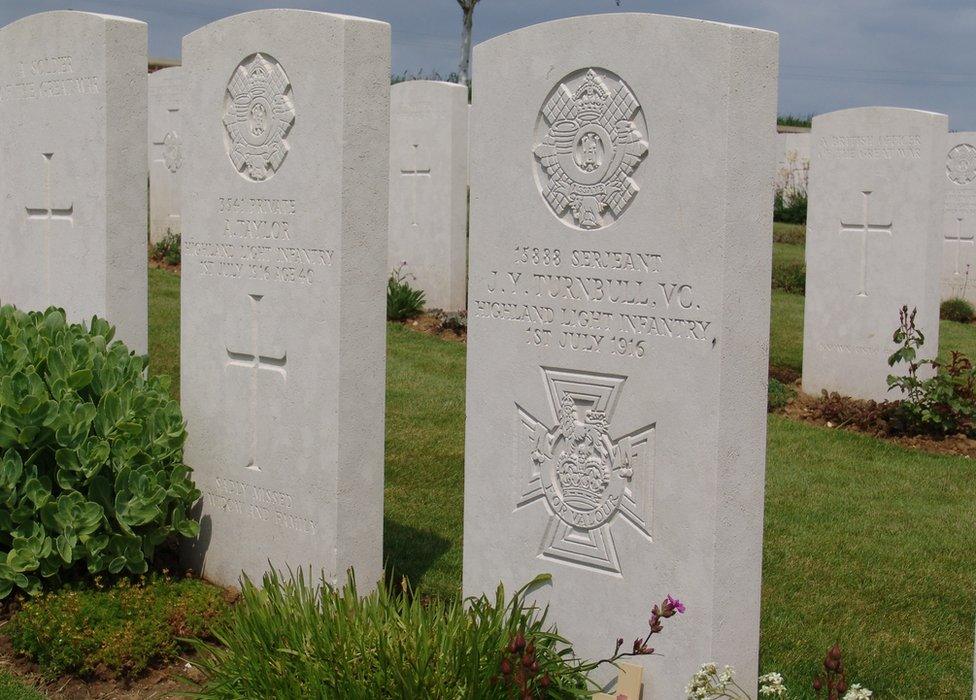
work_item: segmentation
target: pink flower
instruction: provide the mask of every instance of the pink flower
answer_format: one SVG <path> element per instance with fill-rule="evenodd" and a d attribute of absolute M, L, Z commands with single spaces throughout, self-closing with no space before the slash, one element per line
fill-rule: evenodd
<path fill-rule="evenodd" d="M 686 609 L 685 605 L 678 599 L 668 595 L 666 600 L 670 607 L 672 607 L 676 612 L 680 613 L 684 613 Z"/>

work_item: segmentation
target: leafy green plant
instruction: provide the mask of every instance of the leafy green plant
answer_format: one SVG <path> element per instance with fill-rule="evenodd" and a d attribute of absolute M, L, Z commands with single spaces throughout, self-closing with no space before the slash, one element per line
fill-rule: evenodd
<path fill-rule="evenodd" d="M 228 606 L 220 589 L 196 579 L 173 580 L 163 576 L 154 576 L 134 584 L 124 579 L 109 587 L 97 585 L 77 589 L 65 588 L 55 592 L 42 594 L 28 601 L 12 617 L 4 631 L 9 636 L 14 649 L 37 663 L 46 677 L 56 677 L 68 672 L 85 677 L 95 675 L 111 678 L 136 676 L 153 663 L 174 658 L 192 647 L 183 638 L 210 638 L 212 626 L 226 615 Z"/>
<path fill-rule="evenodd" d="M 286 578 L 275 572 L 265 574 L 261 589 L 244 579 L 241 598 L 226 621 L 214 629 L 217 645 L 198 643 L 201 656 L 197 663 L 206 680 L 196 697 L 212 699 L 250 697 L 301 698 L 513 698 L 504 670 L 509 646 L 531 651 L 535 669 L 529 691 L 549 690 L 555 697 L 588 697 L 586 672 L 575 664 L 570 645 L 547 624 L 546 614 L 526 602 L 526 593 L 549 579 L 541 576 L 506 600 L 501 585 L 493 599 L 484 596 L 468 599 L 467 603 L 428 601 L 411 595 L 409 589 L 393 593 L 382 581 L 371 594 L 361 597 L 351 571 L 343 589 L 321 580 L 316 586 L 301 571 Z"/>
<path fill-rule="evenodd" d="M 200 497 L 182 460 L 185 431 L 179 405 L 169 397 L 167 379 L 145 378 L 146 358 L 132 355 L 122 342 L 112 342 L 114 330 L 105 320 L 93 318 L 89 327 L 67 323 L 61 309 L 24 313 L 9 305 L 0 307 L 0 600 L 17 588 L 36 594 L 46 584 L 54 585 L 86 573 L 145 573 L 156 547 L 172 535 L 196 536 L 199 525 L 187 517 L 190 506 Z"/>
<path fill-rule="evenodd" d="M 425 295 L 422 290 L 412 288 L 409 283 L 409 279 L 413 276 L 403 271 L 406 263 L 403 263 L 393 270 L 388 281 L 387 294 L 387 319 L 391 321 L 398 321 L 415 317 L 423 312 L 426 301 Z"/>
<path fill-rule="evenodd" d="M 796 396 L 796 391 L 775 378 L 770 377 L 768 385 L 768 411 L 777 411 L 786 407 Z"/>
<path fill-rule="evenodd" d="M 801 295 L 805 294 L 805 285 L 806 275 L 805 264 L 793 262 L 780 263 L 774 262 L 772 269 L 772 288 L 781 290 L 787 292 Z"/>
<path fill-rule="evenodd" d="M 774 221 L 795 224 L 805 224 L 807 216 L 807 192 L 802 189 L 789 190 L 785 189 L 777 189 L 774 195 Z"/>
<path fill-rule="evenodd" d="M 181 261 L 181 238 L 179 234 L 167 230 L 167 234 L 161 239 L 151 246 L 150 251 L 150 259 L 156 262 L 163 263 L 170 265 L 180 265 Z"/>
<path fill-rule="evenodd" d="M 918 352 L 925 343 L 924 335 L 915 324 L 917 308 L 909 312 L 906 305 L 900 311 L 900 324 L 893 336 L 894 342 L 900 346 L 889 358 L 888 363 L 892 367 L 901 362 L 908 363 L 907 373 L 903 376 L 889 375 L 887 379 L 889 390 L 899 389 L 905 397 L 894 407 L 896 417 L 902 424 L 905 432 L 944 436 L 962 433 L 972 437 L 976 436 L 976 370 L 969 359 L 961 353 L 952 350 L 949 362 L 945 364 L 932 360 L 918 358 Z M 920 370 L 927 365 L 933 374 L 924 380 L 920 375 Z"/>
<path fill-rule="evenodd" d="M 286 577 L 273 570 L 264 576 L 260 589 L 244 577 L 241 598 L 225 621 L 214 627 L 215 644 L 196 642 L 199 658 L 195 664 L 205 678 L 195 697 L 210 700 L 245 697 L 306 698 L 428 698 L 432 699 L 589 698 L 595 688 L 588 675 L 599 666 L 625 657 L 654 654 L 647 642 L 663 630 L 663 621 L 685 611 L 685 605 L 670 596 L 652 608 L 646 635 L 634 640 L 632 650 L 621 652 L 623 638 L 617 639 L 613 655 L 597 662 L 577 659 L 571 646 L 547 620 L 548 612 L 527 601 L 533 590 L 552 581 L 546 573 L 516 591 L 506 603 L 505 589 L 499 585 L 493 598 L 484 595 L 446 602 L 415 597 L 405 582 L 400 591 L 393 591 L 381 580 L 374 592 L 361 597 L 351 570 L 344 587 L 335 587 L 322 578 L 314 585 L 301 570 Z"/>
<path fill-rule="evenodd" d="M 963 323 L 972 323 L 976 318 L 976 310 L 973 305 L 967 300 L 960 298 L 953 298 L 942 301 L 940 308 L 940 319 Z"/>
<path fill-rule="evenodd" d="M 773 228 L 773 239 L 774 243 L 781 243 L 801 245 L 805 245 L 806 237 L 806 228 L 804 224 L 792 224 L 776 222 Z"/>

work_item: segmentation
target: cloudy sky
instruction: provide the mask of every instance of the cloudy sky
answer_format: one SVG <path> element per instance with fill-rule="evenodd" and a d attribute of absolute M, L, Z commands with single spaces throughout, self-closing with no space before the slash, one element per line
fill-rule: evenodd
<path fill-rule="evenodd" d="M 976 130 L 976 0 L 622 0 L 619 9 L 613 0 L 482 0 L 475 13 L 475 42 L 537 22 L 581 14 L 623 11 L 659 12 L 753 26 L 776 31 L 781 35 L 780 113 L 807 114 L 861 105 L 888 105 L 948 112 L 952 130 Z M 454 0 L 148 0 L 0 0 L 0 25 L 38 11 L 67 8 L 125 15 L 148 22 L 152 56 L 178 58 L 181 36 L 219 17 L 257 8 L 288 6 L 358 15 L 388 21 L 393 27 L 393 63 L 395 72 L 437 71 L 446 75 L 457 68 L 461 14 Z"/>

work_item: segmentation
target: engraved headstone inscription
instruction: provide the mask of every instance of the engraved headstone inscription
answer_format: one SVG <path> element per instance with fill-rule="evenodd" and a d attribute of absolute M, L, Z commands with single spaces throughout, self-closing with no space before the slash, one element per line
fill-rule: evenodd
<path fill-rule="evenodd" d="M 147 28 L 144 23 L 124 18 L 72 11 L 57 11 L 31 15 L 0 28 L 0 54 L 6 58 L 0 67 L 0 286 L 0 302 L 40 311 L 52 305 L 64 308 L 71 322 L 87 322 L 96 314 L 117 326 L 117 336 L 138 353 L 147 351 L 146 192 L 146 100 Z"/>
<path fill-rule="evenodd" d="M 942 288 L 941 299 L 962 298 L 976 304 L 976 132 L 949 132 L 945 152 L 945 163 L 942 180 L 944 192 Z"/>
<path fill-rule="evenodd" d="M 943 253 L 943 213 L 947 116 L 908 109 L 870 107 L 838 111 L 814 117 L 806 245 L 806 282 L 802 386 L 807 393 L 818 394 L 823 390 L 863 399 L 898 398 L 887 391 L 887 377 L 893 371 L 886 361 L 897 347 L 892 339 L 902 305 L 918 309 L 917 324 L 927 340 L 922 352 L 935 352 L 938 346 L 939 314 L 939 279 Z"/>
<path fill-rule="evenodd" d="M 180 105 L 182 101 L 181 67 L 172 67 L 153 72 L 148 76 L 149 112 L 149 132 L 150 190 L 149 206 L 150 212 L 149 241 L 155 244 L 169 233 L 179 235 L 182 231 L 180 209 L 179 185 L 180 171 L 183 161 L 183 149 Z"/>
<path fill-rule="evenodd" d="M 233 586 L 243 572 L 256 581 L 270 567 L 305 567 L 334 579 L 353 566 L 364 587 L 376 582 L 382 568 L 385 324 L 383 303 L 387 264 L 390 32 L 386 23 L 309 11 L 269 10 L 234 15 L 201 28 L 183 39 L 183 135 L 182 405 L 189 432 L 185 456 L 201 491 L 201 535 L 188 549 L 188 556 L 210 579 Z"/>
<path fill-rule="evenodd" d="M 734 664 L 748 680 L 757 673 L 770 285 L 755 284 L 770 275 L 772 203 L 769 190 L 774 153 L 778 37 L 774 32 L 646 13 L 573 18 L 537 25 L 490 40 L 475 48 L 471 140 L 471 217 L 463 587 L 467 595 L 524 584 L 542 571 L 553 575 L 552 584 L 536 594 L 582 656 L 600 658 L 647 613 L 652 596 L 678 593 L 696 613 L 668 631 L 668 669 L 644 693 L 648 700 L 681 697 L 685 681 L 704 657 Z"/>
<path fill-rule="evenodd" d="M 415 80 L 396 84 L 391 89 L 390 230 L 388 266 L 392 270 L 401 266 L 411 285 L 424 291 L 427 307 L 453 311 L 465 308 L 467 251 L 466 246 L 467 209 L 468 88 L 453 83 Z"/>

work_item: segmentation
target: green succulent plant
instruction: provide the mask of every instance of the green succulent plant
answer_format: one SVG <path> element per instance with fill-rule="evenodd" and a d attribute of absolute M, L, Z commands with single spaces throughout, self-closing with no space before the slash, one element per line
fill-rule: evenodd
<path fill-rule="evenodd" d="M 105 319 L 93 318 L 89 326 L 67 323 L 62 309 L 25 313 L 9 305 L 0 307 L 0 600 L 18 588 L 33 594 L 72 572 L 145 573 L 156 547 L 173 534 L 196 537 L 199 525 L 188 517 L 189 509 L 200 496 L 181 457 L 186 434 L 179 404 L 169 397 L 166 379 L 146 378 L 147 358 L 132 354 L 122 342 L 113 342 L 114 330 Z"/>

